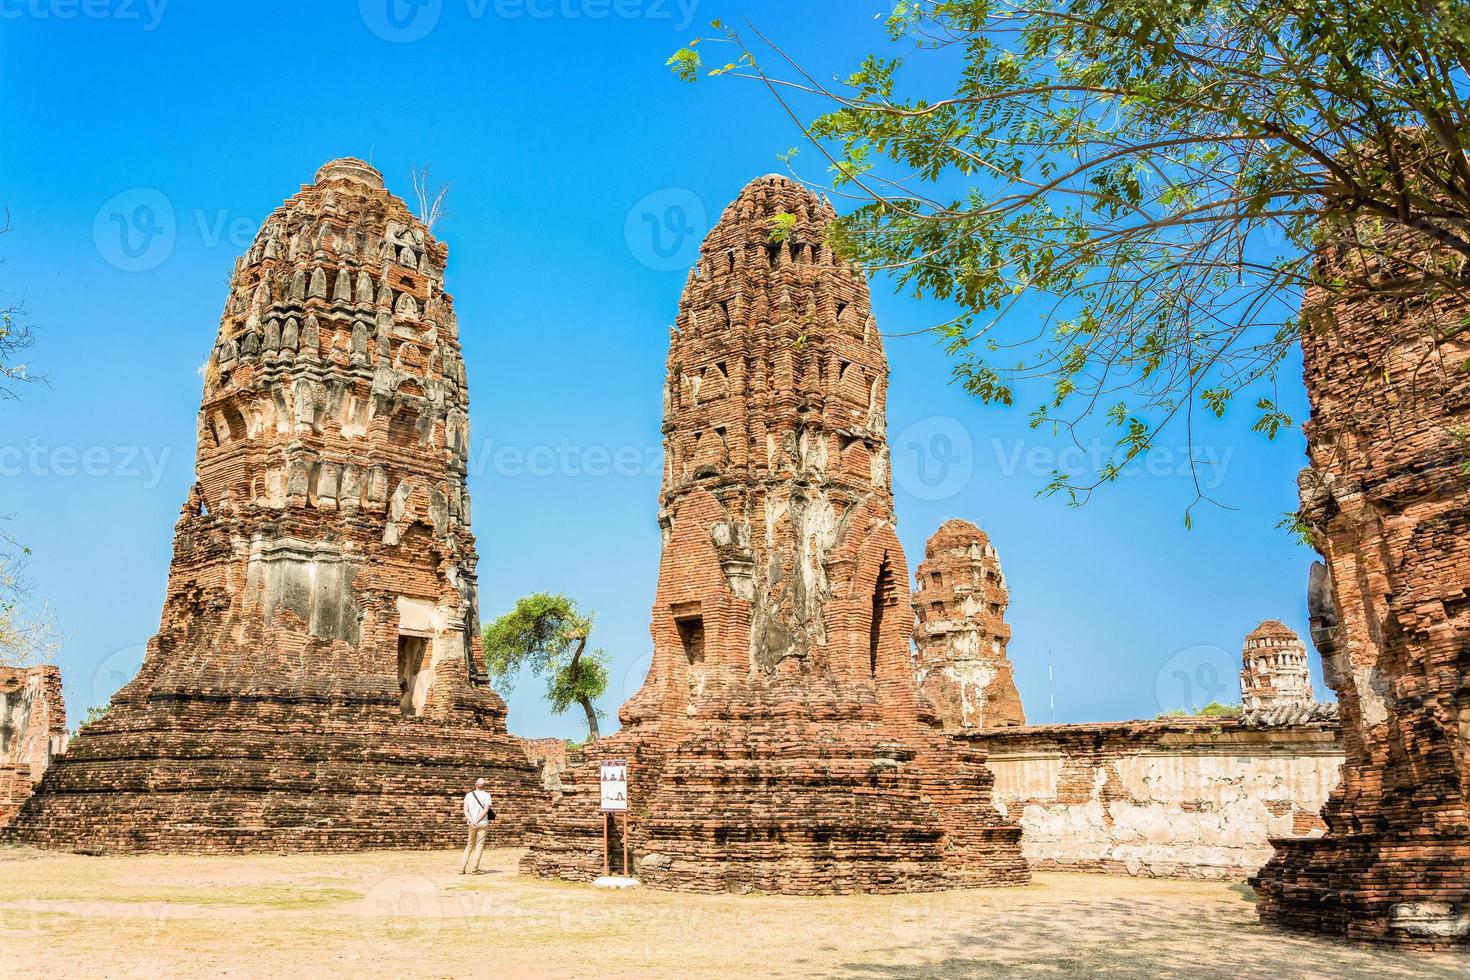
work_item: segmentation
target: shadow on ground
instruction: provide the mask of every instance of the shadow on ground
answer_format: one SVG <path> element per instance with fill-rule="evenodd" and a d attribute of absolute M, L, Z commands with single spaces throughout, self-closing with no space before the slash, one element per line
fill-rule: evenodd
<path fill-rule="evenodd" d="M 1206 903 L 1074 898 L 1038 903 L 1018 903 L 1000 919 L 953 930 L 928 944 L 921 963 L 893 962 L 914 949 L 891 949 L 870 961 L 846 962 L 835 975 L 856 978 L 1108 977 L 1187 976 L 1192 979 L 1275 980 L 1282 978 L 1470 978 L 1470 959 L 1450 954 L 1427 956 L 1380 947 L 1311 938 L 1264 927 L 1255 919 L 1254 894 L 1244 885 L 1222 888 L 1219 901 Z"/>

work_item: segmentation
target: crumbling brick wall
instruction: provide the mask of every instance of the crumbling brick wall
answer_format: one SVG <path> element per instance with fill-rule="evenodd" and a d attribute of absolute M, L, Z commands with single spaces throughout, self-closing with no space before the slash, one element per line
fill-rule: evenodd
<path fill-rule="evenodd" d="M 664 546 L 652 615 L 653 661 L 645 684 L 619 712 L 624 727 L 562 772 L 560 797 L 532 840 L 522 868 L 537 875 L 586 880 L 603 870 L 597 763 L 604 757 L 630 761 L 630 848 L 639 877 L 653 887 L 697 891 L 755 890 L 786 893 L 897 892 L 1026 881 L 1016 825 L 995 812 L 983 752 L 940 735 L 932 706 L 917 689 L 910 650 L 913 625 L 907 565 L 895 532 L 885 414 L 888 368 L 862 273 L 835 257 L 823 234 L 834 214 L 829 204 L 787 179 L 770 175 L 748 184 L 708 235 L 686 285 L 670 340 L 665 406 L 665 471 L 659 507 Z"/>
<path fill-rule="evenodd" d="M 1099 872 L 1162 877 L 1244 879 L 1271 857 L 1271 837 L 1320 835 L 1323 826 L 1317 814 L 1339 777 L 1342 756 L 1333 722 L 1281 727 L 1252 727 L 1236 719 L 1172 718 L 1150 721 L 1021 727 L 956 735 L 984 748 L 996 777 L 994 796 L 999 806 L 1022 825 L 1022 851 L 1034 870 Z"/>
<path fill-rule="evenodd" d="M 28 668 L 0 668 L 0 826 L 5 826 L 12 820 L 20 805 L 32 795 L 34 784 L 40 780 L 55 757 L 66 751 L 68 740 L 60 670 L 52 664 Z"/>
<path fill-rule="evenodd" d="M 206 369 L 198 421 L 197 481 L 178 519 L 162 621 L 138 674 L 52 768 L 9 830 L 13 837 L 41 846 L 109 851 L 229 851 L 427 847 L 451 844 L 463 833 L 458 799 L 479 775 L 487 778 L 498 802 L 497 835 L 516 843 L 544 796 L 535 767 L 505 728 L 505 704 L 487 685 L 479 659 L 475 550 L 466 488 L 468 388 L 453 300 L 444 287 L 448 249 L 384 187 L 382 175 L 360 160 L 335 160 L 266 220 L 249 251 L 238 260 Z"/>

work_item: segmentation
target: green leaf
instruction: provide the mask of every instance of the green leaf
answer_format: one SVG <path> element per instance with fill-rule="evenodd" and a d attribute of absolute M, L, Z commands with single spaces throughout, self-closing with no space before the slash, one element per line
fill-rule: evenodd
<path fill-rule="evenodd" d="M 667 60 L 666 65 L 671 68 L 678 77 L 687 82 L 695 82 L 702 67 L 702 60 L 698 52 L 691 45 L 679 49 Z"/>
<path fill-rule="evenodd" d="M 783 212 L 778 212 L 769 220 L 770 228 L 767 237 L 769 243 L 776 244 L 784 243 L 789 237 L 795 227 L 797 219 L 795 214 Z"/>

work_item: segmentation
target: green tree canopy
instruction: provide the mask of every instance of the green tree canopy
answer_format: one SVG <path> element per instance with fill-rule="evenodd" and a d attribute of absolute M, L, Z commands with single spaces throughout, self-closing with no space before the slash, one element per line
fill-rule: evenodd
<path fill-rule="evenodd" d="M 1291 3 L 1211 0 L 904 0 L 886 21 L 896 54 L 868 56 L 845 80 L 823 82 L 754 28 L 726 28 L 675 53 L 669 64 L 684 79 L 724 74 L 758 80 L 784 105 L 830 166 L 832 190 L 858 203 L 834 228 L 833 244 L 870 270 L 890 272 L 902 287 L 955 304 L 957 316 L 936 328 L 954 359 L 955 379 L 986 403 L 1028 402 L 1031 424 L 1079 440 L 1083 424 L 1116 448 L 1096 472 L 1055 474 L 1045 489 L 1078 503 L 1151 446 L 1165 428 L 1223 415 L 1233 400 L 1248 393 L 1257 413 L 1253 426 L 1270 438 L 1293 421 L 1276 404 L 1278 369 L 1304 327 L 1298 312 L 1308 286 L 1346 297 L 1375 295 L 1405 315 L 1466 286 L 1470 244 L 1470 83 L 1470 10 L 1462 0 L 1303 0 Z M 1318 245 L 1347 231 L 1356 236 L 1356 260 L 1324 277 L 1313 260 Z M 710 42 L 733 46 L 724 64 L 705 69 Z M 1403 229 L 1425 247 L 1405 256 Z M 1433 333 L 1434 357 L 1449 338 Z"/>
<path fill-rule="evenodd" d="M 547 681 L 547 697 L 555 714 L 562 714 L 573 704 L 579 704 L 586 714 L 590 740 L 599 738 L 598 717 L 594 702 L 607 691 L 609 657 L 603 649 L 586 650 L 592 627 L 592 615 L 582 613 L 571 599 L 560 594 L 536 593 L 518 600 L 514 609 L 483 628 L 482 642 L 488 671 L 501 693 L 512 691 L 517 674 L 526 667 Z"/>

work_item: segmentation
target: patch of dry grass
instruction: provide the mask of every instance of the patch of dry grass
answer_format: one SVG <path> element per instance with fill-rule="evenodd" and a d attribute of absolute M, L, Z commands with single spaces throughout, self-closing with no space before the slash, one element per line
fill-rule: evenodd
<path fill-rule="evenodd" d="M 0 850 L 0 937 L 7 963 L 30 975 L 98 975 L 96 957 L 104 951 L 109 975 L 192 976 L 224 972 L 247 975 L 581 976 L 1088 977 L 1187 975 L 1192 978 L 1363 977 L 1465 977 L 1467 962 L 1459 955 L 1428 957 L 1275 933 L 1258 925 L 1248 890 L 1233 884 L 1042 874 L 1031 887 L 919 895 L 807 898 L 602 891 L 579 885 L 522 878 L 515 871 L 519 850 L 488 852 L 486 876 L 457 876 L 457 852 L 394 852 L 348 855 L 221 857 L 93 857 Z"/>

